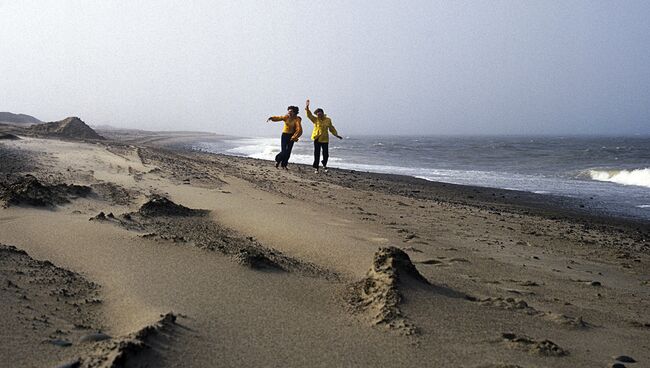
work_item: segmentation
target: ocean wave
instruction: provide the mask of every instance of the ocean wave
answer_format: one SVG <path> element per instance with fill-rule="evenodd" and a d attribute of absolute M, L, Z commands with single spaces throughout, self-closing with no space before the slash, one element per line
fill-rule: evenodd
<path fill-rule="evenodd" d="M 280 140 L 275 138 L 244 138 L 246 139 L 231 140 L 230 143 L 236 146 L 222 151 L 229 155 L 274 161 L 276 156 L 280 151 Z M 295 144 L 291 156 L 291 163 L 307 164 L 311 165 L 314 160 L 312 154 L 297 153 L 301 150 Z M 334 157 L 330 157 L 328 162 L 335 163 L 340 162 L 340 158 Z M 207 151 L 219 152 L 219 150 L 211 149 L 208 145 Z M 301 140 L 301 144 L 304 151 L 304 144 Z M 308 151 L 311 151 L 311 146 L 309 146 Z"/>
<path fill-rule="evenodd" d="M 594 180 L 599 181 L 612 182 L 625 185 L 630 185 L 641 186 L 650 188 L 650 168 L 642 168 L 644 169 L 622 170 L 601 170 L 593 169 L 588 171 L 589 177 Z"/>

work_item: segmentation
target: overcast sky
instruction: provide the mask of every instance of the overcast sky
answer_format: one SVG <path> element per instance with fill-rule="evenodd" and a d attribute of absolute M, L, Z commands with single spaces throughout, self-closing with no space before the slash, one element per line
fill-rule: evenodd
<path fill-rule="evenodd" d="M 146 129 L 199 130 L 250 136 L 279 135 L 279 126 L 264 123 L 268 115 L 285 113 L 287 105 L 299 105 L 303 116 L 304 100 L 309 96 L 314 107 L 323 107 L 342 134 L 625 134 L 650 134 L 650 2 L 644 1 L 395 1 L 30 1 L 0 1 L 0 110 L 30 114 L 48 122 L 76 114 L 88 123 Z"/>

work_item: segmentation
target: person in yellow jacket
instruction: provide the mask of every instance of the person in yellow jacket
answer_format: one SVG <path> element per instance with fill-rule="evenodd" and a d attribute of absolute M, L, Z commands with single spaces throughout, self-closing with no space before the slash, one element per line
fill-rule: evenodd
<path fill-rule="evenodd" d="M 327 166 L 329 155 L 328 149 L 329 141 L 329 135 L 330 131 L 337 138 L 342 139 L 333 125 L 330 118 L 324 114 L 323 109 L 317 108 L 313 115 L 309 108 L 310 104 L 309 98 L 306 102 L 306 106 L 305 110 L 308 118 L 313 122 L 314 126 L 311 138 L 314 142 L 314 157 L 313 168 L 315 169 L 315 173 L 319 173 L 319 164 L 321 151 L 322 149 L 323 158 L 322 162 L 325 173 L 328 171 Z"/>
<path fill-rule="evenodd" d="M 299 138 L 302 134 L 301 118 L 298 115 L 300 109 L 296 106 L 289 106 L 288 109 L 287 114 L 282 116 L 272 116 L 267 119 L 267 122 L 272 121 L 283 121 L 284 125 L 281 137 L 281 151 L 275 158 L 276 164 L 276 168 L 281 165 L 283 169 L 287 169 L 288 161 L 290 157 L 293 145 Z"/>

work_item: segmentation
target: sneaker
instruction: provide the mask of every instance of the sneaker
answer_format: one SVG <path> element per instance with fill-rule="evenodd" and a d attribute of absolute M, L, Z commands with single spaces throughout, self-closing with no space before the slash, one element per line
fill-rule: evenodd
<path fill-rule="evenodd" d="M 328 173 L 328 169 L 326 166 L 324 169 L 325 174 L 326 173 Z"/>
<path fill-rule="evenodd" d="M 275 166 L 277 170 L 279 168 L 280 162 L 276 162 Z"/>
<path fill-rule="evenodd" d="M 315 174 L 318 174 L 319 172 L 318 168 L 317 170 L 316 168 L 314 171 Z"/>

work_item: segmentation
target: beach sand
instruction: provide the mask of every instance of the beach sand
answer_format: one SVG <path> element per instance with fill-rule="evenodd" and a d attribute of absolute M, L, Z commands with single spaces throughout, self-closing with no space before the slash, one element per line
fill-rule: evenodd
<path fill-rule="evenodd" d="M 343 367 L 361 366 L 558 367 L 606 367 L 631 357 L 638 363 L 622 363 L 632 367 L 650 366 L 650 223 L 598 216 L 560 198 L 510 191 L 429 182 L 412 178 L 333 169 L 316 175 L 307 166 L 291 165 L 289 171 L 277 170 L 271 162 L 179 150 L 183 142 L 198 138 L 199 134 L 135 134 L 122 133 L 100 142 L 78 142 L 28 137 L 0 141 L 0 193 L 5 207 L 0 209 L 0 308 L 4 340 L 0 348 L 0 361 L 27 367 L 83 366 L 216 367 L 224 366 Z"/>

